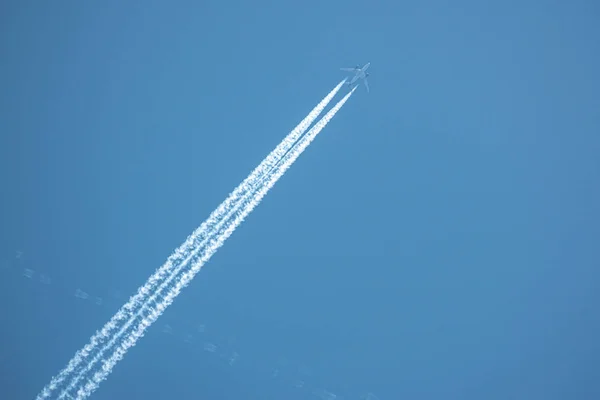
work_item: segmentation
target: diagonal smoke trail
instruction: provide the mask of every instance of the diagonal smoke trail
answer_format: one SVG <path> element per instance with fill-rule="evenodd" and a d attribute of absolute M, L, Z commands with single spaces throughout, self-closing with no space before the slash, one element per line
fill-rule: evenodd
<path fill-rule="evenodd" d="M 178 265 L 173 270 L 170 276 L 167 277 L 150 297 L 135 310 L 137 310 L 110 339 L 110 340 L 97 351 L 94 357 L 78 370 L 76 374 L 70 378 L 70 382 L 67 387 L 62 390 L 57 400 L 65 399 L 68 394 L 86 375 L 102 358 L 105 353 L 110 350 L 123 335 L 127 335 L 127 331 L 135 321 L 142 317 L 145 312 L 152 308 L 152 304 L 155 303 L 162 293 L 177 277 L 182 270 L 188 265 L 189 261 L 197 256 L 199 252 L 205 249 L 207 243 L 212 236 L 223 229 L 223 227 L 227 222 L 249 199 L 253 195 L 253 191 L 248 191 L 221 219 L 213 228 L 197 247 Z M 273 169 L 258 179 L 254 186 L 256 188 L 263 182 L 280 163 L 281 159 L 273 166 Z"/>
<path fill-rule="evenodd" d="M 245 202 L 243 207 L 236 214 L 232 221 L 228 222 L 225 227 L 214 235 L 205 250 L 200 253 L 198 259 L 194 260 L 191 268 L 182 274 L 165 298 L 152 309 L 150 314 L 141 320 L 137 327 L 124 338 L 111 357 L 103 361 L 101 369 L 95 372 L 85 385 L 79 387 L 76 394 L 76 400 L 83 400 L 93 393 L 112 371 L 117 362 L 121 360 L 129 349 L 144 335 L 146 329 L 157 320 L 180 293 L 183 288 L 187 286 L 202 267 L 223 244 L 226 240 L 260 202 L 268 192 L 310 144 L 350 97 L 356 88 L 354 88 L 341 100 L 298 141 L 294 146 L 283 158 L 278 166 L 271 172 L 262 185 L 258 187 L 256 193 Z"/>
<path fill-rule="evenodd" d="M 36 400 L 42 400 L 48 398 L 69 376 L 78 371 L 89 356 L 93 352 L 106 341 L 119 326 L 121 321 L 135 317 L 135 309 L 145 302 L 147 297 L 156 291 L 158 284 L 163 281 L 165 277 L 174 273 L 175 266 L 182 264 L 189 256 L 190 251 L 198 246 L 208 232 L 212 232 L 215 225 L 230 211 L 232 206 L 242 198 L 248 191 L 253 189 L 260 177 L 269 172 L 277 162 L 294 144 L 298 139 L 322 112 L 339 90 L 346 80 L 343 80 L 317 105 L 255 169 L 218 207 L 201 226 L 194 231 L 186 240 L 148 280 L 119 310 L 103 328 L 91 337 L 89 343 L 76 353 L 63 370 L 46 385 L 38 395 Z"/>
<path fill-rule="evenodd" d="M 57 400 L 65 399 L 68 394 L 86 375 L 102 358 L 104 354 L 108 351 L 120 340 L 123 335 L 127 335 L 127 331 L 139 318 L 143 317 L 145 312 L 152 308 L 153 305 L 162 294 L 162 293 L 177 277 L 182 270 L 188 265 L 189 261 L 197 256 L 205 247 L 210 238 L 223 229 L 223 227 L 233 215 L 239 211 L 254 193 L 249 190 L 214 227 L 212 231 L 202 241 L 181 263 L 174 268 L 172 274 L 165 279 L 151 296 L 142 304 L 137 309 L 137 310 L 110 339 L 107 343 L 102 346 L 96 353 L 94 357 L 78 370 L 76 374 L 70 378 L 70 382 L 67 387 L 62 390 Z M 265 173 L 262 177 L 258 178 L 254 188 L 261 184 L 280 163 L 281 158 L 269 173 Z"/>

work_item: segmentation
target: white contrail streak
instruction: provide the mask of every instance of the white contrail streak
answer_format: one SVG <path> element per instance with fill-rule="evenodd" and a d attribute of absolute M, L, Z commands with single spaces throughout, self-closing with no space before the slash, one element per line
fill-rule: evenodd
<path fill-rule="evenodd" d="M 144 303 L 140 305 L 135 313 L 110 339 L 103 347 L 98 350 L 96 355 L 79 370 L 76 375 L 72 377 L 68 386 L 61 391 L 58 400 L 64 399 L 89 372 L 101 360 L 103 355 L 112 348 L 115 344 L 123 335 L 127 335 L 127 331 L 138 318 L 143 317 L 144 312 L 148 310 L 157 299 L 187 265 L 191 259 L 196 257 L 198 253 L 205 249 L 206 245 L 210 238 L 222 230 L 223 225 L 244 205 L 253 193 L 252 191 L 248 191 L 220 220 L 198 246 L 178 265 L 173 270 L 170 276 L 165 279 L 156 290 Z M 267 173 L 262 177 L 258 178 L 254 186 L 256 188 L 277 166 L 281 160 L 279 160 L 275 166 Z"/>
<path fill-rule="evenodd" d="M 112 371 L 117 362 L 121 360 L 129 349 L 144 335 L 146 329 L 156 321 L 180 293 L 183 288 L 187 286 L 202 267 L 223 244 L 227 239 L 261 201 L 268 192 L 310 144 L 350 97 L 356 88 L 354 88 L 341 100 L 299 140 L 283 158 L 278 166 L 274 168 L 261 186 L 257 190 L 255 194 L 247 200 L 231 222 L 227 223 L 224 229 L 215 234 L 206 248 L 193 263 L 191 268 L 182 274 L 162 302 L 158 303 L 148 316 L 144 318 L 130 334 L 126 336 L 110 358 L 103 361 L 101 369 L 94 373 L 85 385 L 79 388 L 76 395 L 76 400 L 83 400 L 93 393 Z"/>
<path fill-rule="evenodd" d="M 341 87 L 346 80 L 343 80 L 317 105 L 255 169 L 218 207 L 199 228 L 194 231 L 186 240 L 131 298 L 119 310 L 105 325 L 102 329 L 92 336 L 88 344 L 78 351 L 68 364 L 57 376 L 53 377 L 51 381 L 38 395 L 36 400 L 42 400 L 47 398 L 71 375 L 77 371 L 81 364 L 87 360 L 90 354 L 112 336 L 112 332 L 118 328 L 121 321 L 136 318 L 135 310 L 143 304 L 148 296 L 155 292 L 158 284 L 173 273 L 175 266 L 180 265 L 188 258 L 191 250 L 199 246 L 199 242 L 206 236 L 207 232 L 212 232 L 214 225 L 224 217 L 246 192 L 253 189 L 256 183 L 264 174 L 269 172 L 277 162 L 294 144 L 298 139 L 322 112 Z"/>

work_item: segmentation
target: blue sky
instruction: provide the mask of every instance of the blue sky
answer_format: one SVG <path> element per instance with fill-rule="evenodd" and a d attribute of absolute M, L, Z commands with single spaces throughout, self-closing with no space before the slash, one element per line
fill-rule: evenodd
<path fill-rule="evenodd" d="M 32 398 L 120 305 L 109 293 L 131 294 L 344 75 L 339 69 L 371 61 L 370 94 L 361 87 L 318 138 L 94 396 L 98 399 L 121 399 L 145 392 L 144 398 L 305 399 L 313 395 L 289 389 L 300 364 L 310 371 L 306 383 L 354 399 L 369 391 L 383 399 L 530 399 L 599 398 L 600 319 L 593 305 L 599 303 L 600 142 L 599 7 L 594 1 L 544 2 L 527 0 L 518 2 L 244 2 L 27 2 L 3 2 L 0 6 L 0 182 L 3 188 L 0 221 L 2 316 L 0 393 L 10 399 Z M 177 335 L 202 321 L 214 337 L 240 353 L 239 363 L 231 369 L 160 332 L 166 322 L 177 328 Z M 104 307 L 85 305 L 72 295 L 76 287 L 106 299 Z M 46 287 L 21 277 L 23 267 L 53 277 Z M 287 378 L 269 379 L 271 366 L 280 366 Z"/>

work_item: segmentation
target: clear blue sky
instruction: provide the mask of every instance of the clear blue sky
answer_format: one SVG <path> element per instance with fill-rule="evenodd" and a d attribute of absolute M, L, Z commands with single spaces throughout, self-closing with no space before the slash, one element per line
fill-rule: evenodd
<path fill-rule="evenodd" d="M 299 364 L 311 371 L 305 382 L 352 400 L 371 390 L 382 400 L 599 399 L 600 275 L 600 156 L 600 6 L 594 1 L 545 2 L 528 0 L 495 2 L 233 1 L 110 1 L 94 3 L 78 1 L 51 2 L 5 1 L 0 5 L 0 256 L 8 267 L 1 270 L 0 398 L 30 400 L 110 316 L 122 300 L 94 308 L 73 297 L 75 287 L 108 299 L 114 291 L 131 294 L 281 139 L 344 75 L 338 69 L 371 61 L 370 94 L 361 87 L 322 134 L 279 183 L 95 395 L 95 399 L 308 399 L 312 395 L 289 388 Z M 160 332 L 166 322 L 178 333 L 203 321 L 213 336 L 238 350 L 240 363 L 230 368 Z M 12 272 L 26 267 L 53 277 L 48 287 Z M 269 379 L 268 368 L 279 364 L 286 379 Z"/>

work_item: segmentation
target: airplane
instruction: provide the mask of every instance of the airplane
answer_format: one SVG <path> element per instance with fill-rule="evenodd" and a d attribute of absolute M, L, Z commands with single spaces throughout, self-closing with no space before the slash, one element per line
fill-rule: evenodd
<path fill-rule="evenodd" d="M 340 70 L 350 72 L 354 72 L 355 75 L 352 78 L 347 84 L 351 87 L 354 83 L 358 81 L 358 79 L 363 79 L 367 92 L 370 92 L 367 78 L 370 74 L 365 71 L 370 67 L 370 62 L 366 64 L 361 68 L 358 64 L 355 68 L 340 68 Z"/>

